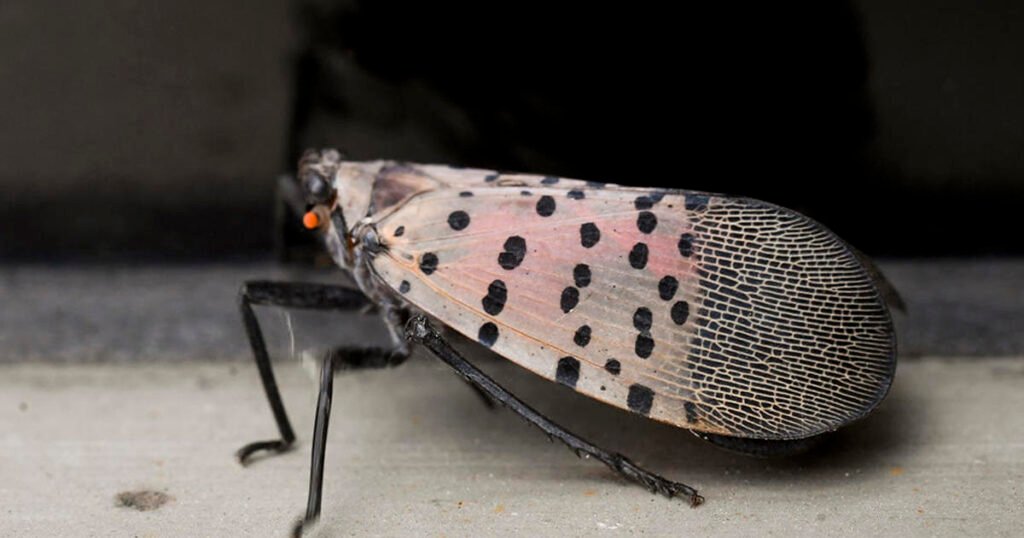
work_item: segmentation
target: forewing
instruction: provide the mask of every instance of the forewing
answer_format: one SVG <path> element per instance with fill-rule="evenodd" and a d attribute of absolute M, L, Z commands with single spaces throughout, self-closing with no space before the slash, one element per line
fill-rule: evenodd
<path fill-rule="evenodd" d="M 372 262 L 375 274 L 409 302 L 520 365 L 596 399 L 685 428 L 728 435 L 772 439 L 804 437 L 835 428 L 870 411 L 887 392 L 894 365 L 894 345 L 889 315 L 864 267 L 834 235 L 804 216 L 758 201 L 691 193 L 655 193 L 562 180 L 544 182 L 545 176 L 521 176 L 501 184 L 503 177 L 472 186 L 473 177 L 411 196 L 381 218 L 377 226 L 385 248 Z M 436 178 L 441 170 L 425 171 Z"/>

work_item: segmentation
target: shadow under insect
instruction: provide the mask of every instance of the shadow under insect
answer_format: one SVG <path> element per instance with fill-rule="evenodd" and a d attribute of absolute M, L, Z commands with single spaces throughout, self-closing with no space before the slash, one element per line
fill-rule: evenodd
<path fill-rule="evenodd" d="M 585 397 L 515 366 L 472 344 L 464 343 L 458 348 L 496 379 L 536 409 L 577 434 L 611 450 L 630 455 L 633 460 L 670 478 L 696 485 L 709 503 L 714 503 L 718 493 L 739 480 L 752 487 L 750 494 L 756 494 L 757 483 L 791 482 L 794 486 L 826 483 L 837 487 L 862 481 L 878 473 L 891 472 L 920 435 L 924 417 L 916 406 L 910 405 L 899 383 L 894 384 L 890 396 L 869 416 L 838 430 L 795 443 L 791 450 L 782 449 L 767 453 L 735 450 L 704 441 L 691 432 L 620 410 Z M 496 429 L 493 413 L 471 401 L 469 396 L 452 395 L 450 401 L 435 411 L 458 423 L 457 429 L 471 440 Z M 543 444 L 530 440 L 538 434 L 511 416 L 501 422 L 501 435 L 508 436 L 509 451 L 503 457 L 527 462 L 559 457 L 543 449 Z M 601 467 L 589 465 L 575 476 L 580 480 L 613 483 L 614 475 Z M 558 475 L 558 481 L 572 480 L 573 476 Z"/>

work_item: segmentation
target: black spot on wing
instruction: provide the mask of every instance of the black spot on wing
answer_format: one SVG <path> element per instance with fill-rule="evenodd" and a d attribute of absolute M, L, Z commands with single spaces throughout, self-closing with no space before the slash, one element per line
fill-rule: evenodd
<path fill-rule="evenodd" d="M 560 180 L 560 178 L 555 176 L 545 176 L 541 181 L 542 184 L 549 185 L 558 183 Z"/>
<path fill-rule="evenodd" d="M 451 213 L 448 218 L 448 224 L 453 230 L 460 231 L 469 226 L 470 222 L 470 216 L 464 211 L 459 210 Z"/>
<path fill-rule="evenodd" d="M 672 306 L 670 314 L 672 321 L 678 325 L 682 325 L 687 321 L 689 314 L 689 305 L 684 301 L 678 301 Z"/>
<path fill-rule="evenodd" d="M 651 310 L 645 307 L 638 307 L 634 313 L 633 318 L 633 322 L 634 326 L 638 331 L 645 332 L 650 330 L 652 326 L 652 314 Z"/>
<path fill-rule="evenodd" d="M 411 287 L 409 282 L 405 280 L 402 280 L 399 287 L 399 292 L 403 294 L 407 293 L 410 289 Z"/>
<path fill-rule="evenodd" d="M 400 236 L 404 235 L 405 229 L 404 225 L 401 225 L 396 228 L 393 235 L 396 237 L 400 237 Z"/>
<path fill-rule="evenodd" d="M 648 246 L 644 243 L 636 243 L 628 255 L 630 266 L 636 269 L 643 269 L 647 264 L 649 252 Z"/>
<path fill-rule="evenodd" d="M 591 328 L 587 325 L 583 325 L 577 329 L 574 335 L 574 343 L 581 347 L 585 347 L 589 344 L 591 337 L 592 332 Z"/>
<path fill-rule="evenodd" d="M 664 277 L 659 282 L 658 287 L 660 299 L 668 301 L 673 298 L 678 289 L 679 283 L 675 277 L 669 275 Z"/>
<path fill-rule="evenodd" d="M 492 182 L 498 179 L 500 175 L 501 174 L 493 173 L 485 176 L 484 181 L 487 182 Z"/>
<path fill-rule="evenodd" d="M 579 299 L 579 290 L 574 287 L 566 287 L 561 294 L 560 303 L 560 307 L 563 312 L 567 313 L 577 306 Z"/>
<path fill-rule="evenodd" d="M 696 403 L 688 401 L 684 403 L 684 409 L 687 423 L 695 423 L 698 418 Z"/>
<path fill-rule="evenodd" d="M 422 255 L 419 265 L 420 269 L 424 274 L 429 275 L 436 271 L 439 261 L 437 255 L 431 252 L 427 252 Z"/>
<path fill-rule="evenodd" d="M 601 233 L 598 227 L 592 222 L 581 224 L 580 231 L 581 243 L 584 248 L 590 248 L 596 245 L 599 241 L 601 237 Z"/>
<path fill-rule="evenodd" d="M 581 264 L 574 266 L 573 274 L 575 285 L 580 288 L 586 287 L 591 283 L 592 275 L 590 268 L 587 264 Z"/>
<path fill-rule="evenodd" d="M 556 381 L 564 385 L 575 388 L 579 377 L 580 369 L 580 364 L 578 360 L 572 357 L 564 357 L 558 360 L 556 371 Z"/>
<path fill-rule="evenodd" d="M 653 232 L 656 227 L 658 222 L 655 214 L 649 211 L 641 211 L 638 216 L 637 221 L 637 226 L 640 231 L 645 234 L 649 234 Z"/>
<path fill-rule="evenodd" d="M 554 199 L 548 195 L 543 195 L 538 201 L 536 205 L 536 210 L 539 215 L 543 217 L 551 216 L 554 213 L 556 206 Z"/>
<path fill-rule="evenodd" d="M 654 391 L 648 387 L 640 384 L 634 384 L 629 387 L 629 392 L 627 398 L 627 404 L 630 410 L 644 415 L 648 415 L 653 405 Z"/>
<path fill-rule="evenodd" d="M 634 201 L 635 208 L 639 210 L 644 210 L 651 209 L 653 205 L 661 201 L 664 197 L 666 192 L 657 191 L 646 195 L 638 196 Z"/>
<path fill-rule="evenodd" d="M 574 200 L 581 200 L 585 198 L 585 194 L 582 190 L 574 189 L 567 192 L 567 197 Z"/>
<path fill-rule="evenodd" d="M 636 355 L 641 358 L 645 359 L 649 358 L 653 351 L 654 346 L 654 342 L 649 333 L 645 331 L 637 335 L 635 342 L 635 346 L 634 350 Z"/>
<path fill-rule="evenodd" d="M 484 311 L 490 315 L 495 316 L 499 314 L 503 309 L 507 300 L 507 285 L 501 280 L 494 280 L 488 287 L 488 293 L 482 300 L 482 304 Z"/>
<path fill-rule="evenodd" d="M 618 375 L 621 371 L 621 365 L 619 361 L 615 359 L 608 359 L 605 364 L 604 369 L 613 375 Z"/>
<path fill-rule="evenodd" d="M 525 239 L 519 236 L 510 236 L 503 245 L 504 251 L 499 254 L 498 258 L 498 262 L 501 267 L 506 270 L 510 270 L 514 269 L 520 265 L 524 259 L 526 254 L 526 243 Z"/>
<path fill-rule="evenodd" d="M 496 341 L 499 335 L 498 327 L 493 322 L 487 322 L 481 326 L 478 332 L 478 341 L 486 347 L 491 347 Z"/>
<path fill-rule="evenodd" d="M 474 195 L 473 192 L 469 191 L 463 191 L 459 193 L 460 198 L 461 197 L 471 197 Z"/>
<path fill-rule="evenodd" d="M 694 238 L 693 234 L 689 233 L 682 234 L 678 243 L 678 249 L 681 256 L 686 257 L 691 257 L 693 253 L 693 242 Z"/>

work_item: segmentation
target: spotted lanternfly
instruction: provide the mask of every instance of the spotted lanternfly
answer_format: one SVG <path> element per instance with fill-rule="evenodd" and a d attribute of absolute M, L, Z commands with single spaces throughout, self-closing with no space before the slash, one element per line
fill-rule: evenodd
<path fill-rule="evenodd" d="M 761 453 L 785 451 L 869 414 L 887 394 L 895 371 L 895 334 L 886 299 L 896 297 L 873 264 L 817 222 L 782 207 L 747 198 L 680 190 L 654 190 L 544 176 L 385 161 L 347 162 L 334 150 L 304 154 L 298 176 L 308 210 L 304 225 L 320 231 L 332 259 L 353 276 L 360 290 L 308 284 L 250 282 L 243 288 L 241 309 L 282 439 L 248 445 L 238 453 L 243 461 L 257 449 L 284 450 L 295 440 L 277 391 L 251 303 L 310 308 L 378 308 L 394 335 L 395 350 L 343 349 L 324 358 L 320 403 L 314 440 L 312 482 L 305 524 L 318 517 L 332 374 L 335 364 L 390 366 L 408 357 L 407 340 L 425 345 L 490 399 L 507 406 L 581 454 L 597 458 L 617 472 L 669 496 L 685 495 L 694 506 L 703 501 L 694 489 L 647 472 L 624 457 L 592 445 L 543 417 L 467 362 L 444 341 L 428 319 L 461 333 L 530 371 L 607 404 L 684 429 L 731 449 Z"/>

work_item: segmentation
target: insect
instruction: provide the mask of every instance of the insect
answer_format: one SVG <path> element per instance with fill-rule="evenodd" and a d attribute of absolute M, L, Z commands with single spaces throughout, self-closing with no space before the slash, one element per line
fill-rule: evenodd
<path fill-rule="evenodd" d="M 306 283 L 248 282 L 239 296 L 242 315 L 281 439 L 248 444 L 237 453 L 243 463 L 258 450 L 283 451 L 296 439 L 280 399 L 253 305 L 352 310 L 375 306 L 391 330 L 394 349 L 345 348 L 328 353 L 322 362 L 320 395 L 314 431 L 310 493 L 305 516 L 295 528 L 296 535 L 319 516 L 334 367 L 397 365 L 408 357 L 411 343 L 424 345 L 491 400 L 507 407 L 579 453 L 598 459 L 618 473 L 666 496 L 684 496 L 694 507 L 704 501 L 695 489 L 644 470 L 623 456 L 595 446 L 541 415 L 477 369 L 449 345 L 435 324 L 451 328 L 525 368 L 591 398 L 687 430 L 726 448 L 756 453 L 784 452 L 869 414 L 887 394 L 895 371 L 895 334 L 886 300 L 899 298 L 870 261 L 819 224 L 793 211 L 752 199 L 700 192 L 643 189 L 545 176 L 386 161 L 348 162 L 335 150 L 309 151 L 300 159 L 299 178 L 306 228 L 318 230 L 332 259 L 353 277 L 359 289 Z"/>

